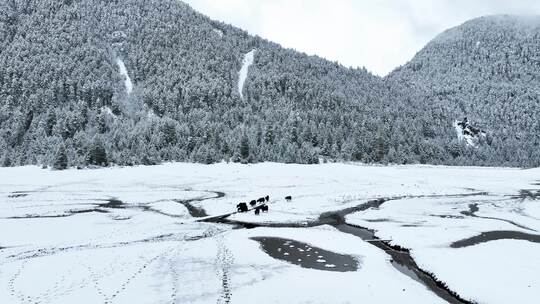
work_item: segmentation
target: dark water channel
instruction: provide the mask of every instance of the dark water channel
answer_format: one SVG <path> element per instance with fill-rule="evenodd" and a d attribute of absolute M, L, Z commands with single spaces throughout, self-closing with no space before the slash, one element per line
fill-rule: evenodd
<path fill-rule="evenodd" d="M 395 246 L 384 240 L 379 239 L 375 236 L 374 231 L 361 227 L 350 225 L 345 222 L 345 216 L 352 213 L 366 210 L 372 208 L 378 208 L 387 201 L 406 198 L 408 197 L 395 197 L 393 198 L 382 198 L 370 201 L 353 207 L 331 212 L 322 213 L 317 220 L 304 224 L 292 223 L 294 224 L 280 223 L 247 223 L 230 220 L 225 216 L 209 219 L 209 221 L 233 225 L 238 228 L 245 228 L 249 229 L 259 227 L 286 227 L 291 228 L 310 227 L 314 227 L 322 225 L 330 225 L 342 232 L 353 235 L 362 239 L 372 245 L 382 250 L 390 256 L 392 265 L 400 272 L 421 283 L 428 289 L 444 300 L 450 303 L 470 303 L 448 288 L 446 284 L 436 279 L 434 275 L 420 268 L 411 256 L 408 249 Z M 291 240 L 268 238 L 263 238 L 254 239 L 260 242 L 264 251 L 274 258 L 287 261 L 305 268 L 319 269 L 329 271 L 322 264 L 312 260 L 303 261 L 306 257 L 304 252 L 294 252 L 295 256 L 291 256 L 293 250 L 287 251 L 288 255 L 283 254 L 284 243 Z M 308 245 L 298 242 L 293 243 L 289 243 L 290 248 L 296 248 Z M 466 194 L 462 196 L 452 195 L 447 197 L 459 197 L 481 195 L 485 193 Z M 355 271 L 350 268 L 351 263 L 341 263 L 349 271 Z M 326 263 L 330 263 L 337 266 L 339 262 L 333 263 L 328 259 L 324 259 Z M 326 256 L 331 256 L 337 254 L 326 251 Z M 442 196 L 427 196 L 430 197 L 444 197 Z M 337 261 L 341 258 L 336 258 Z"/>
<path fill-rule="evenodd" d="M 452 248 L 462 248 L 471 246 L 492 241 L 508 239 L 521 240 L 537 243 L 540 243 L 540 235 L 535 234 L 531 234 L 517 231 L 490 231 L 488 232 L 484 232 L 478 235 L 468 238 L 464 239 L 454 242 L 449 246 Z"/>
<path fill-rule="evenodd" d="M 204 209 L 200 207 L 195 206 L 191 203 L 195 202 L 199 202 L 210 199 L 216 199 L 221 198 L 225 196 L 225 192 L 215 191 L 208 191 L 215 194 L 215 196 L 206 198 L 196 198 L 184 200 L 173 200 L 176 202 L 185 206 L 187 209 L 190 215 L 197 218 L 204 217 L 208 216 L 208 215 Z"/>
<path fill-rule="evenodd" d="M 510 220 L 499 218 L 494 217 L 480 216 L 475 213 L 479 211 L 478 203 L 472 203 L 474 204 L 469 204 L 469 210 L 460 212 L 462 215 L 479 218 L 500 221 L 508 223 L 517 227 L 531 231 L 537 231 L 535 230 Z"/>
<path fill-rule="evenodd" d="M 334 225 L 339 231 L 356 236 L 364 240 L 370 244 L 382 250 L 391 257 L 391 263 L 397 270 L 414 280 L 421 283 L 427 288 L 446 301 L 450 303 L 470 303 L 449 289 L 444 283 L 437 280 L 434 275 L 420 268 L 411 256 L 408 249 L 392 245 L 387 242 L 376 237 L 374 231 L 365 228 L 344 223 L 344 224 Z"/>
<path fill-rule="evenodd" d="M 287 227 L 291 228 L 310 227 L 325 225 L 330 225 L 342 232 L 358 237 L 382 250 L 390 256 L 392 264 L 396 269 L 422 284 L 441 298 L 450 303 L 470 303 L 452 291 L 443 283 L 437 280 L 434 275 L 419 268 L 410 254 L 408 249 L 392 245 L 388 242 L 377 238 L 372 230 L 351 225 L 345 222 L 345 216 L 352 213 L 366 210 L 372 208 L 378 208 L 387 201 L 408 198 L 408 196 L 376 199 L 359 205 L 341 210 L 323 213 L 317 220 L 302 224 L 294 223 L 277 223 L 263 224 L 244 223 L 230 220 L 226 217 L 236 212 L 228 214 L 200 220 L 204 221 L 231 224 L 238 228 L 273 227 Z M 336 253 L 304 243 L 287 239 L 267 237 L 252 238 L 261 244 L 262 250 L 272 257 L 281 260 L 306 268 L 324 271 L 345 272 L 360 270 L 361 263 L 356 257 Z M 78 210 L 72 210 L 63 216 L 68 216 L 79 213 L 94 212 L 108 212 L 108 209 L 141 208 L 145 211 L 157 211 L 145 206 L 133 206 L 125 205 L 121 200 L 111 199 L 90 209 Z M 215 196 L 203 198 L 198 198 L 174 201 L 186 207 L 191 216 L 200 218 L 208 216 L 204 209 L 193 205 L 194 202 L 224 197 L 226 193 L 215 191 L 208 191 L 215 194 Z M 456 246 L 469 246 L 482 240 L 472 239 L 458 241 Z M 473 206 L 466 216 L 473 216 L 476 211 Z M 468 194 L 462 196 L 482 195 L 482 193 Z M 482 238 L 493 238 L 495 235 L 486 235 Z M 540 239 L 532 238 L 540 243 Z M 442 196 L 430 196 L 434 197 L 444 197 Z"/>

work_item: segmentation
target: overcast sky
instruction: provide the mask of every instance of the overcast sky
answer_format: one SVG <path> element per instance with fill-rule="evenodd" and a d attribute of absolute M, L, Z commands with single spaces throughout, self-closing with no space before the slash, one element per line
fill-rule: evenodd
<path fill-rule="evenodd" d="M 365 67 L 376 74 L 384 76 L 396 67 L 405 63 L 430 40 L 445 29 L 458 25 L 469 19 L 485 15 L 498 14 L 540 14 L 540 0 L 183 0 L 200 12 L 213 18 L 236 26 L 287 47 L 311 54 L 315 54 L 333 61 L 337 61 L 346 66 Z"/>

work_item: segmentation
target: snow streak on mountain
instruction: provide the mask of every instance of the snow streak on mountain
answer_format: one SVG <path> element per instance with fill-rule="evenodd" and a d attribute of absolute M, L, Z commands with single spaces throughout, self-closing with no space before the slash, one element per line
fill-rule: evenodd
<path fill-rule="evenodd" d="M 238 89 L 238 91 L 242 99 L 244 99 L 243 92 L 244 84 L 248 76 L 249 68 L 253 63 L 254 61 L 254 56 L 256 51 L 255 49 L 245 54 L 242 64 L 242 66 L 239 72 Z"/>
<path fill-rule="evenodd" d="M 133 84 L 127 70 L 125 65 L 122 59 L 118 58 L 117 58 L 116 62 L 118 66 L 120 73 L 120 75 L 124 77 L 124 83 L 127 94 L 131 94 L 131 93 L 133 89 Z"/>

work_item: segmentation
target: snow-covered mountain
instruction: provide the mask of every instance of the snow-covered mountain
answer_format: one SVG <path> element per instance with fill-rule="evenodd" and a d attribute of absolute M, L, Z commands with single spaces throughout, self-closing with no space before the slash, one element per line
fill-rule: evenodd
<path fill-rule="evenodd" d="M 476 154 L 478 158 L 493 159 L 511 165 L 525 165 L 537 166 L 540 155 L 540 89 L 540 16 L 515 16 L 501 15 L 477 18 L 440 34 L 424 48 L 406 65 L 397 69 L 387 77 L 386 81 L 402 84 L 402 90 L 412 93 L 419 107 L 428 106 L 434 115 L 424 114 L 430 116 L 439 136 L 444 136 L 449 141 L 456 137 L 452 124 L 454 120 L 463 117 L 468 117 L 477 124 L 481 125 L 487 135 Z"/>
<path fill-rule="evenodd" d="M 535 18 L 493 17 L 474 20 L 437 37 L 408 64 L 384 79 L 371 74 L 364 69 L 350 69 L 317 57 L 296 52 L 201 15 L 177 0 L 145 1 L 109 1 L 87 0 L 59 1 L 16 0 L 0 3 L 0 141 L 0 165 L 51 164 L 57 159 L 67 159 L 70 166 L 104 163 L 131 164 L 150 164 L 171 160 L 209 163 L 224 160 L 252 162 L 265 161 L 312 163 L 325 159 L 371 162 L 540 166 L 538 149 L 539 125 L 532 120 L 538 113 L 536 54 L 538 31 Z M 454 120 L 465 115 L 486 127 L 487 137 L 472 150 L 455 137 Z M 100 151 L 98 158 L 92 151 Z"/>

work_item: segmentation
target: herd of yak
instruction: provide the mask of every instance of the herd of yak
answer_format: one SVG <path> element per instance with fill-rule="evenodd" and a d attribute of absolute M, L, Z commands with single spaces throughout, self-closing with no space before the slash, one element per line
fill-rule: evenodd
<path fill-rule="evenodd" d="M 250 200 L 249 204 L 254 211 L 256 215 L 259 215 L 261 211 L 262 212 L 268 212 L 269 208 L 267 204 L 269 201 L 269 196 L 267 195 L 264 197 L 262 197 L 256 200 Z M 243 202 L 237 204 L 237 211 L 243 213 L 243 212 L 247 212 L 250 210 L 248 206 L 248 203 Z M 291 201 L 293 197 L 289 196 L 286 196 L 285 199 L 287 201 Z"/>

